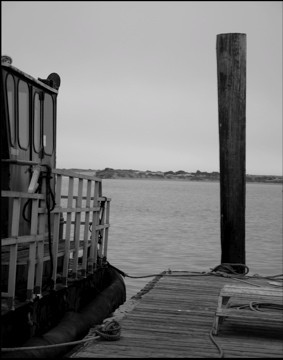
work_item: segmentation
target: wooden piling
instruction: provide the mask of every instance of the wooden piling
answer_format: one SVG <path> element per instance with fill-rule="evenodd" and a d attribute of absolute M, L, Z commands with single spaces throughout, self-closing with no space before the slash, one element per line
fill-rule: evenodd
<path fill-rule="evenodd" d="M 220 208 L 221 212 L 221 263 L 238 263 L 245 264 L 245 196 L 246 190 L 245 186 L 246 138 L 246 34 L 237 33 L 217 34 L 217 69 L 218 91 L 219 133 L 220 155 L 220 192 L 221 204 Z M 236 269 L 242 273 L 243 267 Z"/>

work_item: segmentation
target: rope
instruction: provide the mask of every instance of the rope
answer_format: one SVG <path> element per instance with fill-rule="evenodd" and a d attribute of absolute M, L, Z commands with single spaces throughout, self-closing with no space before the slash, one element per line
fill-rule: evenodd
<path fill-rule="evenodd" d="M 28 218 L 25 213 L 26 213 L 26 210 L 28 206 L 31 202 L 31 199 L 28 199 L 25 203 L 22 210 L 22 216 L 25 221 L 29 223 L 31 222 L 30 214 Z"/>
<path fill-rule="evenodd" d="M 260 312 L 264 311 L 260 309 L 271 309 L 276 310 L 283 311 L 283 305 L 274 303 L 272 303 L 258 302 L 252 301 L 247 304 L 231 304 L 230 307 L 232 308 L 241 309 L 248 308 L 253 311 L 262 311 Z"/>
<path fill-rule="evenodd" d="M 1 348 L 1 352 L 10 352 L 19 351 L 38 350 L 52 348 L 56 348 L 58 347 L 75 345 L 89 341 L 95 340 L 101 338 L 98 336 L 94 336 L 94 337 L 82 339 L 80 340 L 69 342 L 57 344 L 47 345 L 38 346 L 24 347 L 6 348 Z"/>
<path fill-rule="evenodd" d="M 242 276 L 248 274 L 249 270 L 248 266 L 244 265 L 246 264 L 236 263 L 221 263 L 221 264 L 210 270 L 213 272 L 222 272 L 230 274 L 238 275 Z M 242 268 L 244 269 L 244 273 L 240 273 L 236 270 L 240 270 L 238 269 Z"/>
<path fill-rule="evenodd" d="M 56 206 L 54 193 L 53 193 L 50 180 L 52 179 L 51 172 L 52 171 L 50 166 L 46 164 L 44 164 L 47 170 L 45 175 L 41 175 L 42 177 L 46 177 L 46 205 L 47 209 L 48 231 L 48 245 L 50 260 L 50 273 L 49 278 L 47 282 L 46 288 L 50 287 L 50 289 L 53 289 L 54 285 L 54 280 L 52 279 L 54 263 L 53 265 L 52 241 L 51 228 L 51 212 L 55 207 Z M 51 202 L 52 200 L 52 204 L 51 206 Z"/>
<path fill-rule="evenodd" d="M 75 341 L 63 343 L 48 345 L 37 346 L 25 347 L 5 348 L 1 348 L 1 352 L 13 352 L 18 351 L 39 350 L 44 349 L 55 348 L 65 346 L 70 346 L 79 344 L 95 340 L 102 339 L 111 341 L 120 339 L 121 328 L 119 324 L 116 320 L 111 320 L 102 325 L 99 325 L 94 328 L 94 332 L 99 335 L 88 337 L 88 336 L 83 339 Z"/>
<path fill-rule="evenodd" d="M 102 339 L 107 340 L 113 341 L 114 340 L 118 340 L 120 337 L 121 331 L 121 327 L 117 321 L 113 319 L 113 320 L 106 322 L 102 325 L 99 325 L 94 328 L 94 332 L 99 335 Z"/>
<path fill-rule="evenodd" d="M 107 261 L 107 265 L 112 268 L 116 270 L 118 272 L 124 277 L 134 278 L 135 279 L 152 277 L 161 276 L 189 276 L 186 274 L 179 275 L 175 274 L 172 274 L 170 269 L 169 268 L 168 273 L 159 273 L 151 274 L 140 276 L 133 276 L 129 275 L 123 271 L 114 266 Z M 200 276 L 205 276 L 208 274 L 206 273 L 197 273 L 193 274 L 194 272 L 189 273 L 193 276 L 193 275 Z"/>
<path fill-rule="evenodd" d="M 212 329 L 209 334 L 209 336 L 211 340 L 217 348 L 219 352 L 219 356 L 220 358 L 224 357 L 224 353 L 221 347 L 216 341 L 212 333 Z"/>
<path fill-rule="evenodd" d="M 102 222 L 104 215 L 105 208 L 105 204 L 107 200 L 107 197 L 104 196 L 104 200 L 101 201 L 101 210 L 102 210 L 99 215 L 99 225 L 103 224 L 102 223 Z M 98 243 L 101 244 L 102 242 L 103 234 L 102 236 L 103 230 L 99 230 L 98 235 Z"/>
<path fill-rule="evenodd" d="M 264 279 L 274 280 L 278 278 L 283 277 L 283 274 L 279 274 L 271 276 L 261 276 L 257 274 L 251 276 L 247 276 L 249 269 L 245 264 L 235 263 L 223 263 L 211 269 L 211 271 L 205 272 L 191 272 L 184 274 L 175 274 L 177 273 L 172 274 L 171 270 L 169 268 L 167 273 L 163 273 L 162 276 L 220 276 L 233 279 L 234 280 L 241 281 L 254 286 L 259 287 L 262 285 L 255 284 L 243 279 L 261 278 Z M 133 276 L 128 274 L 112 265 L 107 261 L 107 265 L 112 268 L 119 272 L 123 277 L 127 277 L 135 279 L 138 279 L 152 277 L 161 276 L 161 273 L 157 273 L 140 276 Z M 235 267 L 237 269 L 244 268 L 244 273 L 239 273 L 233 268 Z"/>

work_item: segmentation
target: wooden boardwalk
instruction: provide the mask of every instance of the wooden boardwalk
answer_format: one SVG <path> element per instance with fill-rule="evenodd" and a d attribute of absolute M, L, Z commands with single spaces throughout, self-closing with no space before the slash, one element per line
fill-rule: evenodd
<path fill-rule="evenodd" d="M 225 284 L 240 285 L 249 285 L 234 279 L 215 276 L 203 276 L 189 275 L 185 272 L 172 272 L 172 275 L 157 277 L 152 281 L 139 293 L 120 307 L 112 316 L 121 324 L 121 338 L 115 341 L 95 340 L 78 347 L 66 356 L 73 358 L 121 358 L 134 357 L 138 358 L 145 357 L 179 357 L 183 358 L 202 357 L 243 357 L 247 358 L 256 357 L 283 357 L 283 345 L 282 338 L 283 322 L 270 322 L 259 319 L 231 318 L 227 319 L 221 324 L 218 336 L 213 337 L 224 352 L 222 354 L 210 337 L 214 316 L 217 306 L 219 292 Z M 252 278 L 248 280 L 250 283 L 262 286 L 272 286 L 267 279 Z M 282 313 L 278 310 L 278 317 L 283 320 Z M 249 303 L 249 298 L 243 303 Z"/>

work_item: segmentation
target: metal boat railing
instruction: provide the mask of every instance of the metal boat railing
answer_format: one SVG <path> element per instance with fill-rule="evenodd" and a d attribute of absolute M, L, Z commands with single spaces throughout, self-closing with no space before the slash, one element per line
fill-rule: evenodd
<path fill-rule="evenodd" d="M 31 301 L 37 296 L 41 297 L 43 293 L 44 277 L 44 266 L 49 263 L 51 286 L 54 290 L 68 286 L 67 282 L 86 277 L 91 274 L 106 263 L 107 255 L 110 207 L 110 198 L 102 196 L 102 180 L 96 177 L 60 169 L 52 169 L 51 175 L 55 180 L 54 208 L 50 209 L 48 196 L 48 180 L 46 176 L 42 178 L 40 193 L 34 193 L 10 191 L 1 191 L 1 197 L 10 199 L 11 206 L 10 215 L 11 219 L 7 237 L 2 239 L 1 250 L 2 261 L 1 266 L 7 266 L 7 289 L 1 292 L 1 297 L 6 299 L 8 309 L 15 310 L 15 301 L 20 265 L 25 266 L 26 276 L 26 301 Z M 30 204 L 30 233 L 26 235 L 19 235 L 21 212 L 23 206 L 28 200 Z"/>

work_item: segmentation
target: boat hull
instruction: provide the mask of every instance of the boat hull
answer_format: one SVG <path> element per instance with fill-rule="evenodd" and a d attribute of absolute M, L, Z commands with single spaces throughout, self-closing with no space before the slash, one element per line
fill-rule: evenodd
<path fill-rule="evenodd" d="M 99 324 L 126 300 L 126 290 L 124 281 L 119 272 L 110 267 L 98 269 L 94 274 L 83 279 L 74 281 L 67 288 L 63 288 L 57 291 L 53 291 L 43 297 L 7 313 L 1 318 L 2 326 L 2 333 L 1 337 L 2 345 L 2 349 L 6 347 L 16 347 L 20 346 L 31 347 L 51 345 L 71 342 L 79 339 L 85 336 L 91 326 Z M 1 352 L 2 358 L 14 358 L 18 357 L 25 358 L 29 357 L 42 358 L 58 356 L 63 354 L 71 350 L 70 346 L 60 346 L 49 348 L 8 352 Z"/>

